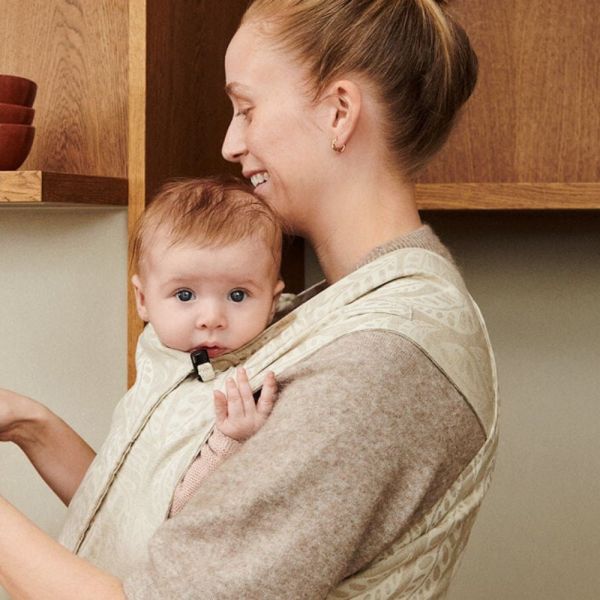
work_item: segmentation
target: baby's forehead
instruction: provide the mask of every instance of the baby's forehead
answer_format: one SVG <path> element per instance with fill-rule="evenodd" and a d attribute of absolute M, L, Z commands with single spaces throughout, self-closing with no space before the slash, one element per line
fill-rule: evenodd
<path fill-rule="evenodd" d="M 141 257 L 140 266 L 142 270 L 152 271 L 158 268 L 177 268 L 183 271 L 191 273 L 196 269 L 210 267 L 211 272 L 221 271 L 226 275 L 236 276 L 241 272 L 256 273 L 274 270 L 278 271 L 280 262 L 280 251 L 274 249 L 262 235 L 254 234 L 235 240 L 200 240 L 196 237 L 190 237 L 182 239 L 173 238 L 163 227 L 163 231 L 157 230 L 147 245 Z"/>
<path fill-rule="evenodd" d="M 255 233 L 239 238 L 221 236 L 203 237 L 192 235 L 181 237 L 175 236 L 163 227 L 163 230 L 158 229 L 153 235 L 146 249 L 150 252 L 156 250 L 160 252 L 166 252 L 173 248 L 180 248 L 202 250 L 216 255 L 226 253 L 237 253 L 244 256 L 250 248 L 254 254 L 267 254 L 277 256 L 271 240 L 267 239 L 267 236 L 260 232 Z"/>

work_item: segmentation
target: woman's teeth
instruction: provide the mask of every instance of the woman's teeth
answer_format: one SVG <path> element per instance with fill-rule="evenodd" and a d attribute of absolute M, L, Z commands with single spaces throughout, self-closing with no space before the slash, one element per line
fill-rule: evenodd
<path fill-rule="evenodd" d="M 261 184 L 264 183 L 269 180 L 269 176 L 268 173 L 264 172 L 262 173 L 258 173 L 251 176 L 250 180 L 253 186 L 256 187 Z"/>

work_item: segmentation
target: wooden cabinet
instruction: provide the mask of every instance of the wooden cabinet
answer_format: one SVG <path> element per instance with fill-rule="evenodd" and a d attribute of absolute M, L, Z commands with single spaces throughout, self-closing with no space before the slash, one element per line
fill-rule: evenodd
<path fill-rule="evenodd" d="M 127 178 L 127 82 L 128 22 L 127 2 L 123 0 L 27 0 L 3 0 L 0 24 L 0 72 L 22 75 L 38 82 L 34 122 L 36 134 L 32 150 L 23 169 L 93 176 Z"/>
<path fill-rule="evenodd" d="M 420 179 L 420 203 L 423 208 L 496 209 L 600 209 L 600 45 L 597 38 L 597 25 L 600 20 L 600 3 L 583 0 L 564 2 L 557 0 L 504 0 L 493 2 L 482 0 L 455 0 L 450 5 L 469 34 L 480 60 L 480 74 L 478 86 L 449 142 Z"/>
<path fill-rule="evenodd" d="M 38 178 L 56 192 L 45 197 L 60 200 L 60 189 L 70 190 L 70 198 L 84 198 L 88 177 L 99 177 L 97 199 L 122 203 L 127 184 L 130 227 L 162 180 L 177 176 L 194 176 L 238 169 L 222 160 L 219 149 L 230 117 L 230 107 L 224 92 L 223 56 L 246 5 L 246 0 L 35 0 L 3 2 L 3 17 L 0 23 L 0 71 L 32 77 L 39 85 L 35 123 L 37 131 L 33 149 L 23 168 L 38 174 L 20 176 L 31 184 Z M 600 80 L 600 50 L 595 29 L 600 19 L 600 3 L 579 0 L 566 3 L 555 0 L 456 0 L 450 4 L 471 36 L 480 60 L 480 83 L 451 139 L 421 177 L 416 188 L 421 209 L 600 209 L 600 112 L 598 104 L 598 84 Z M 290 290 L 298 290 L 303 284 L 303 251 L 297 244 L 284 262 L 284 276 Z M 130 302 L 129 333 L 130 359 L 141 325 Z"/>

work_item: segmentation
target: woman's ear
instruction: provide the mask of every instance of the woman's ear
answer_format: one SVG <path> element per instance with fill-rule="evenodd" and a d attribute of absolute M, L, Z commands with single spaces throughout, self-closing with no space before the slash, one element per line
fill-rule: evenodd
<path fill-rule="evenodd" d="M 137 311 L 139 316 L 143 321 L 148 322 L 148 313 L 147 308 L 145 302 L 145 298 L 143 290 L 142 282 L 138 274 L 134 274 L 132 277 L 131 282 L 134 288 L 136 304 Z"/>
<path fill-rule="evenodd" d="M 322 96 L 326 111 L 327 125 L 332 139 L 338 147 L 346 146 L 357 126 L 362 107 L 362 94 L 360 86 L 356 82 L 346 79 L 335 81 L 326 88 Z"/>

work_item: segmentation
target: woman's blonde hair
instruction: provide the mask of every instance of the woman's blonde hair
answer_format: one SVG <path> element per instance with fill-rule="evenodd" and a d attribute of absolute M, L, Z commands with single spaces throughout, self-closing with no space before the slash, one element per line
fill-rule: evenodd
<path fill-rule="evenodd" d="M 253 0 L 245 14 L 241 23 L 262 24 L 264 33 L 308 67 L 316 98 L 336 79 L 354 73 L 364 75 L 376 86 L 383 109 L 384 132 L 395 161 L 409 178 L 414 176 L 446 141 L 459 110 L 472 93 L 477 79 L 477 58 L 463 29 L 449 14 L 444 1 L 428 0 Z"/>
<path fill-rule="evenodd" d="M 171 245 L 190 244 L 200 247 L 223 246 L 254 236 L 263 240 L 272 251 L 275 267 L 279 270 L 281 256 L 283 224 L 271 207 L 254 193 L 250 186 L 237 178 L 222 176 L 175 180 L 164 184 L 136 223 L 130 242 L 130 270 L 137 273 L 153 243 L 156 233 L 161 232 L 167 236 Z"/>

